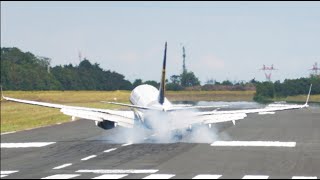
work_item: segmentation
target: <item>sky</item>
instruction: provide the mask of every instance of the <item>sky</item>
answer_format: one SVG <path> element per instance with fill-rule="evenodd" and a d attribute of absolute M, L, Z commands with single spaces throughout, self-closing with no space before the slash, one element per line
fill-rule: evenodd
<path fill-rule="evenodd" d="M 167 79 L 171 76 L 182 72 L 182 46 L 186 47 L 186 66 L 189 71 L 193 71 L 203 84 L 208 80 L 212 79 L 218 81 L 228 80 L 233 82 L 248 81 L 254 78 L 260 81 L 266 80 L 264 73 L 261 69 L 264 63 L 267 67 L 272 65 L 279 70 L 272 71 L 272 81 L 278 80 L 291 79 L 309 76 L 312 65 L 316 62 L 320 65 L 320 2 L 275 2 L 176 2 L 55 2 L 1 2 L 1 47 L 16 47 L 25 52 L 30 52 L 38 56 L 51 57 L 51 66 L 70 64 L 79 65 L 79 52 L 93 63 L 97 63 L 105 70 L 115 71 L 122 74 L 132 82 L 136 79 L 160 81 L 165 41 L 168 41 L 167 60 Z"/>

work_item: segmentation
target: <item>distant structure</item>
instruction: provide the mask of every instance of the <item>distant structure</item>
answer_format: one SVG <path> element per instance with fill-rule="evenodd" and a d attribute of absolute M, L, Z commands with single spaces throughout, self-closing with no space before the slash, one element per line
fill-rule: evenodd
<path fill-rule="evenodd" d="M 185 51 L 185 47 L 184 46 L 182 47 L 183 51 L 183 56 L 182 54 L 183 60 L 183 73 L 186 73 L 187 70 L 186 69 L 185 60 L 186 56 Z"/>
<path fill-rule="evenodd" d="M 312 69 L 308 69 L 314 72 L 312 74 L 316 75 L 317 77 L 318 73 L 318 72 L 320 69 L 318 66 L 317 62 L 316 61 L 314 65 L 313 65 Z"/>
<path fill-rule="evenodd" d="M 277 70 L 279 69 L 275 69 L 273 64 L 269 67 L 265 65 L 263 65 L 263 67 L 259 70 L 263 70 L 267 81 L 271 81 L 272 73 L 272 71 Z"/>
<path fill-rule="evenodd" d="M 81 51 L 78 51 L 79 63 L 82 61 L 82 55 Z"/>

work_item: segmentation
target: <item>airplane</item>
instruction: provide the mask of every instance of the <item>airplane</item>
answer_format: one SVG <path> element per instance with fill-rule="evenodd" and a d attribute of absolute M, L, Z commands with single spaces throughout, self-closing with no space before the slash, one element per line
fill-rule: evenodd
<path fill-rule="evenodd" d="M 202 125 L 207 125 L 210 129 L 212 124 L 224 122 L 231 122 L 235 125 L 236 120 L 244 119 L 249 113 L 272 114 L 276 111 L 288 110 L 305 108 L 309 106 L 308 103 L 311 91 L 312 83 L 310 86 L 309 92 L 305 104 L 301 105 L 283 104 L 274 104 L 269 105 L 264 108 L 256 109 L 232 110 L 219 110 L 220 106 L 200 106 L 178 105 L 172 104 L 165 96 L 165 83 L 167 47 L 167 42 L 165 42 L 164 57 L 163 61 L 160 86 L 159 90 L 151 85 L 144 84 L 138 86 L 132 90 L 129 100 L 130 100 L 131 104 L 127 104 L 115 102 L 104 102 L 106 103 L 129 107 L 132 109 L 130 110 L 116 110 L 92 108 L 72 106 L 27 100 L 13 98 L 4 96 L 1 89 L 2 98 L 9 101 L 59 109 L 63 114 L 71 116 L 72 119 L 79 118 L 95 121 L 96 125 L 101 128 L 107 130 L 119 126 L 127 128 L 132 128 L 139 125 L 144 125 L 150 129 L 154 128 L 149 126 L 151 121 L 148 112 L 157 112 L 168 115 L 181 111 L 188 111 L 187 115 L 191 117 L 186 119 L 181 122 L 177 123 L 174 118 L 169 121 L 157 122 L 160 123 L 170 123 L 170 131 L 184 129 L 192 129 L 193 126 Z M 189 111 L 189 110 L 201 108 L 217 108 L 210 111 Z"/>

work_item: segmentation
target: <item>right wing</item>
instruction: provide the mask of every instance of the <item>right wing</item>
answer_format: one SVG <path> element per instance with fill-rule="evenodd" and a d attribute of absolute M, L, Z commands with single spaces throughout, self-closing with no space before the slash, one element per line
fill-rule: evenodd
<path fill-rule="evenodd" d="M 53 108 L 60 109 L 60 111 L 64 114 L 71 116 L 87 119 L 89 120 L 100 121 L 100 122 L 105 120 L 114 122 L 121 126 L 129 128 L 132 128 L 134 124 L 134 112 L 132 111 L 122 111 L 112 110 L 93 108 L 89 108 L 74 106 L 69 106 L 65 105 L 48 103 L 44 102 L 33 101 L 6 97 L 2 95 L 2 98 L 8 101 L 11 101 L 21 103 L 34 105 Z"/>
<path fill-rule="evenodd" d="M 232 121 L 234 125 L 236 120 L 244 119 L 247 115 L 248 114 L 254 113 L 265 114 L 272 114 L 276 111 L 280 111 L 296 109 L 300 109 L 304 108 L 309 107 L 308 103 L 310 96 L 312 85 L 311 83 L 310 87 L 306 102 L 302 105 L 294 104 L 293 105 L 287 104 L 271 104 L 265 107 L 266 108 L 254 109 L 237 110 L 225 111 L 216 111 L 218 110 L 203 112 L 195 112 L 194 117 L 189 119 L 187 123 L 186 121 L 182 126 L 179 123 L 179 128 L 186 128 L 191 126 L 195 124 L 212 124 L 216 123 Z M 175 126 L 174 129 L 176 129 Z"/>

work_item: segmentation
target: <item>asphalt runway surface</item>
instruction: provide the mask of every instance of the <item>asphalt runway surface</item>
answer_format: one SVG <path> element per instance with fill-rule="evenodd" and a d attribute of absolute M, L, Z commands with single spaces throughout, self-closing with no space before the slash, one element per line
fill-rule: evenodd
<path fill-rule="evenodd" d="M 221 141 L 254 142 L 260 141 L 265 144 L 261 146 L 248 146 L 243 144 L 239 146 L 216 146 L 212 143 L 186 143 L 180 142 L 167 144 L 151 143 L 147 142 L 140 144 L 117 144 L 107 139 L 113 136 L 120 130 L 117 128 L 105 131 L 95 126 L 94 121 L 80 120 L 57 125 L 1 135 L 1 179 L 30 178 L 38 179 L 45 178 L 77 178 L 81 179 L 104 178 L 123 179 L 140 178 L 188 179 L 197 178 L 214 178 L 225 179 L 234 178 L 238 179 L 245 178 L 267 178 L 271 179 L 278 178 L 288 179 L 295 178 L 320 178 L 320 110 L 319 106 L 305 109 L 287 111 L 264 115 L 252 114 L 242 120 L 237 121 L 234 127 L 231 123 L 220 124 L 218 128 Z M 41 146 L 43 147 L 15 147 L 21 145 L 16 143 L 34 143 L 28 145 Z M 281 146 L 264 146 L 269 142 L 278 142 L 283 142 Z M 285 142 L 291 142 L 287 147 Z M 35 142 L 44 144 L 35 144 Z"/>

